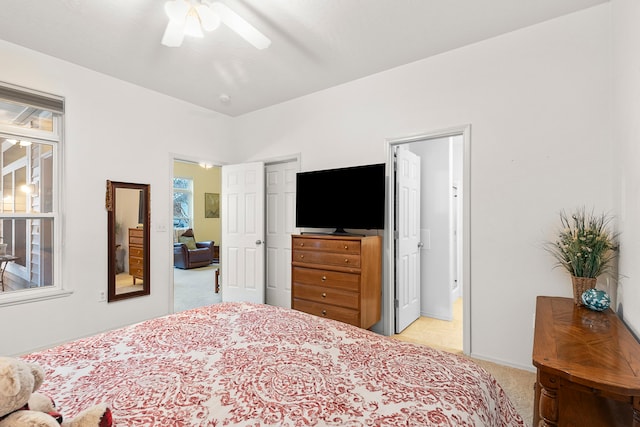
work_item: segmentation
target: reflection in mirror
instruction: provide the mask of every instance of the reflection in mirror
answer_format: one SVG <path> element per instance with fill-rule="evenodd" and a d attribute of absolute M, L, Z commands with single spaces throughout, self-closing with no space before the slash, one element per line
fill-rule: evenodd
<path fill-rule="evenodd" d="M 149 184 L 137 184 L 111 181 L 107 181 L 106 207 L 108 211 L 108 259 L 109 263 L 108 274 L 108 301 L 114 301 L 122 299 L 150 294 L 149 273 L 150 269 L 149 248 L 149 215 L 150 188 Z"/>

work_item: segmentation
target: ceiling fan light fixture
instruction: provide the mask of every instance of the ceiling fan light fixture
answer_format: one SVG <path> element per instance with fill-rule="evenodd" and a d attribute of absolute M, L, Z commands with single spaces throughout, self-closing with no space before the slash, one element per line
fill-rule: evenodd
<path fill-rule="evenodd" d="M 170 0 L 165 3 L 165 11 L 170 20 L 167 26 L 161 44 L 170 47 L 177 47 L 181 45 L 185 35 L 200 38 L 204 37 L 203 30 L 212 31 L 219 27 L 221 22 L 225 24 L 248 42 L 258 49 L 264 49 L 270 46 L 271 40 L 264 35 L 239 15 L 219 1 L 214 1 L 207 6 L 208 0 L 204 3 L 199 1 L 183 0 Z"/>
<path fill-rule="evenodd" d="M 195 9 L 191 8 L 185 19 L 184 24 L 184 34 L 188 36 L 202 38 L 204 35 L 202 31 L 202 28 L 200 20 Z"/>

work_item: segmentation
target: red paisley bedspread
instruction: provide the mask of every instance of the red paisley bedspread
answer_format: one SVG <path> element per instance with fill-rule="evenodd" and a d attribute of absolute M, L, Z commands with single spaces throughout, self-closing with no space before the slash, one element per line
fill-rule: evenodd
<path fill-rule="evenodd" d="M 264 305 L 225 303 L 174 314 L 76 341 L 23 357 L 44 366 L 47 376 L 41 391 L 54 397 L 64 414 L 73 415 L 90 405 L 104 401 L 112 408 L 115 426 L 453 426 L 524 426 L 523 421 L 494 378 L 476 364 L 461 357 L 414 344 L 396 341 L 349 325 L 316 317 L 299 312 Z"/>

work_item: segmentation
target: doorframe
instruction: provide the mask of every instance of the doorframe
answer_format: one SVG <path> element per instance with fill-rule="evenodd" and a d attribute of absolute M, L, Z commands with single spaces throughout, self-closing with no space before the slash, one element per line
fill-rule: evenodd
<path fill-rule="evenodd" d="M 463 171 L 462 183 L 465 190 L 462 209 L 463 223 L 463 354 L 471 354 L 471 305 L 472 300 L 471 285 L 471 212 L 470 204 L 471 194 L 471 164 L 470 159 L 471 149 L 471 124 L 458 126 L 404 137 L 386 139 L 387 165 L 388 176 L 387 183 L 387 211 L 385 229 L 386 244 L 385 253 L 385 285 L 383 291 L 383 313 L 382 326 L 384 335 L 393 335 L 395 330 L 395 251 L 394 247 L 395 243 L 393 224 L 395 223 L 395 180 L 393 176 L 394 152 L 397 146 L 404 144 L 426 140 L 462 135 L 463 139 Z"/>
<path fill-rule="evenodd" d="M 169 152 L 169 167 L 168 196 L 169 203 L 167 209 L 168 209 L 167 218 L 165 245 L 167 249 L 169 262 L 167 264 L 169 283 L 169 290 L 168 313 L 174 313 L 174 300 L 175 296 L 174 281 L 173 242 L 174 231 L 173 233 L 173 190 L 174 168 L 174 163 L 177 161 L 187 162 L 196 164 L 205 163 L 214 167 L 221 167 L 227 164 L 226 162 L 208 159 L 203 156 L 197 156 L 185 155 L 173 152 Z"/>
<path fill-rule="evenodd" d="M 232 163 L 222 161 L 209 159 L 202 156 L 185 155 L 173 152 L 169 152 L 169 164 L 170 176 L 168 184 L 169 199 L 168 208 L 168 221 L 166 228 L 168 232 L 166 238 L 165 244 L 167 248 L 169 261 L 168 265 L 169 285 L 169 313 L 174 313 L 174 298 L 173 251 L 173 195 L 174 161 L 180 161 L 191 162 L 195 164 L 203 162 L 216 167 L 221 167 Z M 296 162 L 299 172 L 302 166 L 302 158 L 301 153 L 294 153 L 294 154 L 272 157 L 261 160 L 247 160 L 242 163 L 254 161 L 262 161 L 265 165 L 280 163 Z M 267 215 L 265 211 L 265 221 Z M 267 274 L 265 265 L 265 275 Z"/>

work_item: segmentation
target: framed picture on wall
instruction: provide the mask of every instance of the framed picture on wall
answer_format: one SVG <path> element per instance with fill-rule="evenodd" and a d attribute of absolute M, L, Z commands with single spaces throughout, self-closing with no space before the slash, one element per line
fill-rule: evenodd
<path fill-rule="evenodd" d="M 205 218 L 219 218 L 219 193 L 205 193 Z"/>

